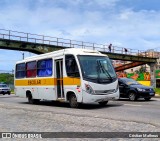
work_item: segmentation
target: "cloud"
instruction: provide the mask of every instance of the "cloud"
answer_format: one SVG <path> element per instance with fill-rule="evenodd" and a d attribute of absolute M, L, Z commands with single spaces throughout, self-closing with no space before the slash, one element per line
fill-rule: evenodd
<path fill-rule="evenodd" d="M 36 1 L 29 0 L 25 1 L 19 0 L 12 1 L 8 0 L 2 0 L 0 3 L 0 19 L 1 17 L 0 26 L 2 28 L 30 33 L 33 33 L 43 35 L 82 41 L 103 44 L 107 44 L 111 43 L 116 46 L 118 46 L 136 49 L 146 49 L 153 48 L 159 46 L 160 42 L 159 38 L 160 36 L 160 11 L 152 9 L 145 9 L 145 7 L 139 8 L 135 7 L 137 3 L 132 6 L 127 5 L 130 1 L 125 0 L 125 4 L 118 0 L 73 0 L 66 0 L 68 1 L 60 0 L 48 0 L 47 2 L 44 0 L 34 0 Z M 21 54 L 15 52 L 15 54 L 21 58 Z M 2 57 L 5 58 L 5 56 Z"/>

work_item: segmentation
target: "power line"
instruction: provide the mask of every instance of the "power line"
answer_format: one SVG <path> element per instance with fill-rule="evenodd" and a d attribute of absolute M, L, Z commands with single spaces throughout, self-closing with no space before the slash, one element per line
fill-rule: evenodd
<path fill-rule="evenodd" d="M 0 60 L 1 61 L 19 61 L 17 60 Z"/>
<path fill-rule="evenodd" d="M 0 73 L 14 73 L 14 72 L 13 68 L 12 70 L 0 70 Z"/>

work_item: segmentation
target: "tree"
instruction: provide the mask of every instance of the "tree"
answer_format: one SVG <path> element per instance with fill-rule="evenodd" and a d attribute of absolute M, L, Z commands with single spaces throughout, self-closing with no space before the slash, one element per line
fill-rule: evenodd
<path fill-rule="evenodd" d="M 139 71 L 141 72 L 139 73 L 142 73 L 146 72 L 146 68 L 144 64 L 143 67 L 142 65 Z"/>
<path fill-rule="evenodd" d="M 14 82 L 14 75 L 13 74 L 5 73 L 1 73 L 0 76 L 0 83 L 13 84 Z"/>

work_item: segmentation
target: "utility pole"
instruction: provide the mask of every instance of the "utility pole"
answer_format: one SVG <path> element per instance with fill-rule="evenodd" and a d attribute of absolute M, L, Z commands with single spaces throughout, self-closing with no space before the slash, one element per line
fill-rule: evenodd
<path fill-rule="evenodd" d="M 22 58 L 24 61 L 24 51 L 22 54 Z"/>
<path fill-rule="evenodd" d="M 12 68 L 12 74 L 14 74 L 14 70 Z"/>
<path fill-rule="evenodd" d="M 22 58 L 24 61 L 24 52 L 22 51 L 19 52 L 22 54 Z"/>

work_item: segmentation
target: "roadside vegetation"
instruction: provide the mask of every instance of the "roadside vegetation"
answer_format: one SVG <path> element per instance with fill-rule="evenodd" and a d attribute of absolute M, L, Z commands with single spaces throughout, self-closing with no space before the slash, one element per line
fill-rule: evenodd
<path fill-rule="evenodd" d="M 11 93 L 13 93 L 13 91 L 14 85 L 13 87 L 14 81 L 14 75 L 9 73 L 0 73 L 0 83 L 3 83 L 8 85 L 11 89 Z"/>
<path fill-rule="evenodd" d="M 14 75 L 13 74 L 5 73 L 0 73 L 0 83 L 11 84 L 13 84 L 14 80 Z"/>
<path fill-rule="evenodd" d="M 154 88 L 156 94 L 160 95 L 160 88 Z"/>

